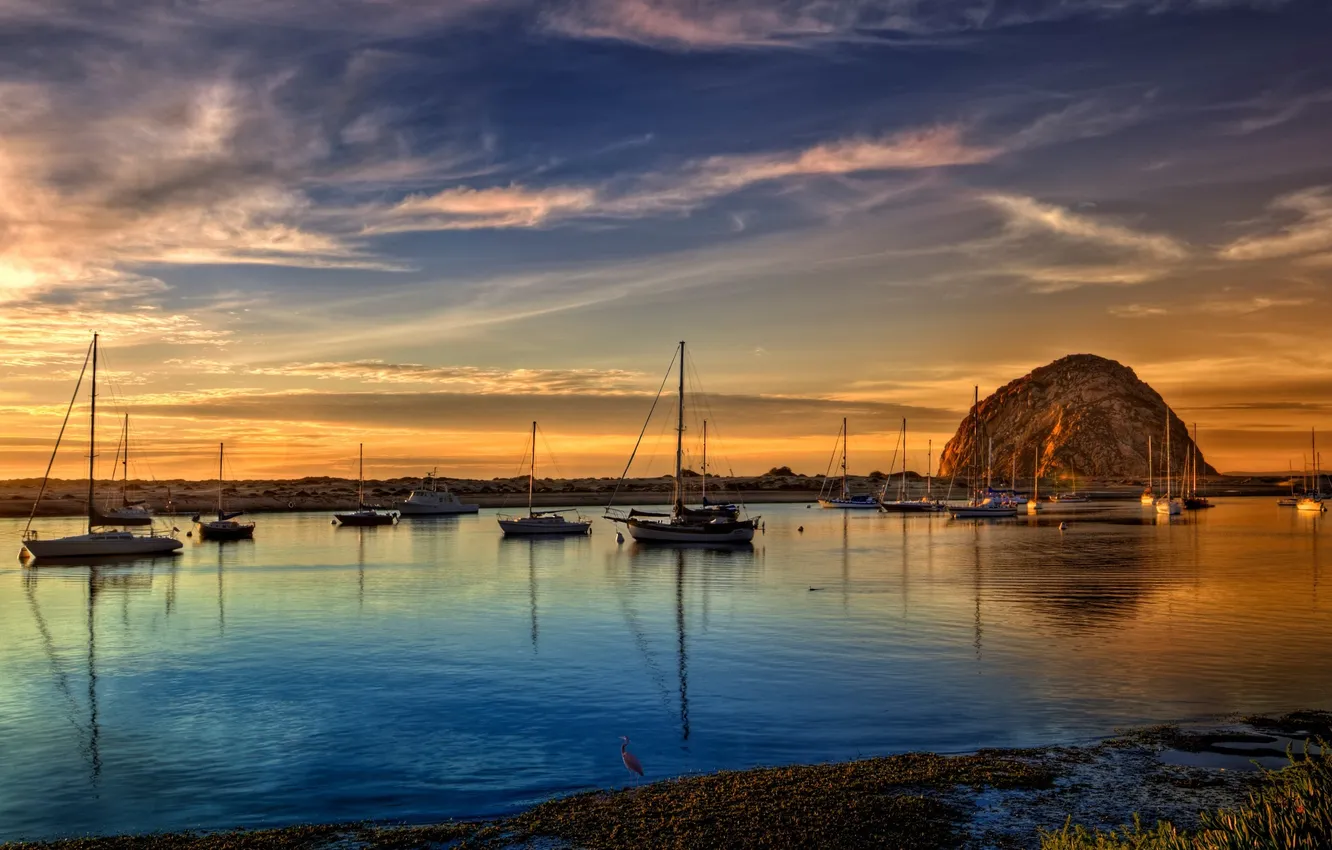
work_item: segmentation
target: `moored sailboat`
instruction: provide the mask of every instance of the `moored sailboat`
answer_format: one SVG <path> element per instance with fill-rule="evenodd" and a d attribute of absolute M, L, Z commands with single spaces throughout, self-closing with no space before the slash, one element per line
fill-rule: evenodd
<path fill-rule="evenodd" d="M 841 449 L 841 461 L 840 492 L 836 495 L 825 492 L 831 480 L 826 476 L 818 501 L 821 508 L 830 509 L 879 509 L 879 501 L 871 494 L 850 494 L 848 486 L 847 447 L 848 438 L 847 419 L 844 417 L 838 437 Z"/>
<path fill-rule="evenodd" d="M 886 481 L 879 497 L 879 506 L 883 511 L 893 513 L 938 513 L 945 510 L 945 506 L 933 500 L 929 492 L 931 484 L 927 483 L 926 495 L 918 499 L 907 499 L 907 451 L 906 447 L 907 421 L 904 417 L 900 437 L 902 457 L 902 462 L 896 500 L 886 499 L 888 485 Z M 932 460 L 932 457 L 927 457 L 927 468 Z"/>
<path fill-rule="evenodd" d="M 981 482 L 979 404 L 978 387 L 974 390 L 972 455 L 970 464 L 969 485 L 972 493 L 966 505 L 950 507 L 950 515 L 956 519 L 979 518 L 1008 518 L 1017 516 L 1017 506 L 1010 504 L 1006 504 L 995 497 L 985 495 L 989 487 L 982 488 Z"/>
<path fill-rule="evenodd" d="M 1203 492 L 1199 491 L 1198 478 L 1197 435 L 1197 426 L 1194 422 L 1192 444 L 1189 449 L 1188 474 L 1188 489 L 1183 499 L 1183 505 L 1186 510 L 1197 510 L 1210 508 L 1214 506 Z"/>
<path fill-rule="evenodd" d="M 358 506 L 357 510 L 345 513 L 335 514 L 336 522 L 343 526 L 364 527 L 390 525 L 397 521 L 397 513 L 392 511 L 384 512 L 366 504 L 364 498 L 364 481 L 363 444 L 358 444 Z"/>
<path fill-rule="evenodd" d="M 218 492 L 216 520 L 202 520 L 199 515 L 195 515 L 195 521 L 198 525 L 200 538 L 219 542 L 226 541 L 254 539 L 255 522 L 236 522 L 235 518 L 242 515 L 244 511 L 226 512 L 224 506 L 224 477 L 223 468 L 224 444 L 219 442 Z"/>
<path fill-rule="evenodd" d="M 1170 411 L 1167 406 L 1165 414 L 1165 426 L 1166 438 L 1164 478 L 1166 485 L 1166 492 L 1165 496 L 1157 498 L 1154 503 L 1156 514 L 1170 516 L 1182 514 L 1183 505 L 1181 499 L 1174 497 L 1172 492 L 1173 482 L 1173 471 L 1171 462 L 1170 427 Z"/>
<path fill-rule="evenodd" d="M 152 513 L 143 500 L 131 500 L 129 494 L 128 469 L 129 441 L 129 416 L 125 413 L 122 430 L 121 439 L 118 444 L 116 462 L 122 469 L 122 476 L 120 494 L 120 505 L 96 512 L 101 524 L 128 527 L 151 526 L 153 519 Z"/>
<path fill-rule="evenodd" d="M 89 442 L 87 512 L 88 517 L 87 534 L 44 539 L 30 526 L 37 509 L 36 503 L 23 534 L 23 549 L 35 559 L 48 559 L 169 554 L 182 548 L 181 542 L 170 534 L 162 534 L 150 529 L 148 534 L 135 534 L 126 530 L 98 530 L 116 522 L 107 522 L 95 506 L 96 415 L 98 350 L 99 335 L 95 333 L 90 346 L 91 376 L 89 399 Z M 49 464 L 37 499 L 39 503 L 49 477 L 51 464 Z M 58 435 L 51 463 L 61 443 Z M 74 405 L 79 387 L 76 383 L 75 398 L 71 398 L 70 409 Z M 80 372 L 79 384 L 84 375 Z"/>
<path fill-rule="evenodd" d="M 560 510 L 533 511 L 533 504 L 537 427 L 537 423 L 533 420 L 531 442 L 531 463 L 529 467 L 528 507 L 527 516 L 500 515 L 497 521 L 505 536 L 589 534 L 592 521 L 579 518 L 575 520 L 566 519 L 563 515 L 566 511 Z"/>
<path fill-rule="evenodd" d="M 685 341 L 679 343 L 679 372 L 677 418 L 677 443 L 676 447 L 673 506 L 670 512 L 651 512 L 632 509 L 614 514 L 609 506 L 604 517 L 612 522 L 624 524 L 632 537 L 637 541 L 647 543 L 663 543 L 746 544 L 751 543 L 762 517 L 740 518 L 738 514 L 720 514 L 688 508 L 685 504 L 683 465 Z M 632 455 L 626 473 L 633 460 Z"/>
<path fill-rule="evenodd" d="M 1149 469 L 1148 482 L 1140 497 L 1140 503 L 1144 506 L 1153 506 L 1155 502 L 1156 498 L 1154 491 L 1154 478 L 1152 450 L 1152 438 L 1149 434 L 1148 441 L 1148 463 Z"/>
<path fill-rule="evenodd" d="M 1298 499 L 1296 506 L 1298 511 L 1321 513 L 1327 510 L 1321 490 L 1321 481 L 1322 477 L 1316 445 L 1316 431 L 1311 428 L 1311 455 L 1313 463 L 1313 482 L 1311 487 L 1307 488 L 1305 494 Z"/>

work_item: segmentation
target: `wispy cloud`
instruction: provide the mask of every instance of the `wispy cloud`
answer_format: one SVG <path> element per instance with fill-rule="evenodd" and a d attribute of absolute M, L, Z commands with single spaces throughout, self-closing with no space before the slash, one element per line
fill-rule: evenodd
<path fill-rule="evenodd" d="M 372 383 L 448 385 L 458 392 L 485 394 L 494 393 L 521 393 L 542 395 L 563 394 L 640 394 L 649 391 L 648 383 L 640 373 L 614 369 L 522 369 L 506 370 L 464 366 L 441 367 L 409 363 L 391 363 L 380 360 L 298 363 L 245 369 L 246 374 L 285 377 L 311 377 L 322 380 L 335 379 Z"/>
<path fill-rule="evenodd" d="M 710 50 L 765 47 L 793 47 L 829 41 L 882 37 L 893 34 L 932 35 L 975 31 L 1077 17 L 1105 17 L 1127 13 L 1197 12 L 1229 7 L 1269 7 L 1283 4 L 1284 0 L 1048 0 L 1002 5 L 990 0 L 904 0 L 719 0 L 701 3 L 696 0 L 571 0 L 547 10 L 541 18 L 548 30 L 568 37 L 620 41 L 673 50 Z"/>
<path fill-rule="evenodd" d="M 1332 247 L 1332 190 L 1327 187 L 1316 187 L 1280 196 L 1269 205 L 1272 212 L 1289 217 L 1290 213 L 1298 217 L 1295 221 L 1266 233 L 1246 236 L 1237 239 L 1220 249 L 1219 254 L 1223 259 L 1239 261 L 1259 260 L 1325 251 Z"/>
<path fill-rule="evenodd" d="M 595 185 L 561 185 L 539 188 L 512 185 L 488 188 L 454 187 L 429 195 L 413 195 L 385 210 L 366 213 L 372 220 L 366 232 L 377 232 L 541 227 L 573 219 L 634 218 L 671 212 L 687 212 L 706 202 L 764 184 L 871 173 L 916 171 L 986 162 L 1001 154 L 1001 149 L 966 143 L 960 126 L 926 127 L 879 137 L 860 137 L 831 141 L 800 150 L 714 156 L 688 162 L 674 170 L 632 175 Z"/>
<path fill-rule="evenodd" d="M 1031 197 L 992 194 L 985 196 L 984 200 L 1004 213 L 1011 228 L 1020 233 L 1047 233 L 1109 247 L 1125 249 L 1160 260 L 1177 260 L 1185 258 L 1189 252 L 1185 245 L 1173 238 L 1165 235 L 1142 232 L 1114 222 L 1098 219 L 1052 204 L 1041 202 Z"/>
<path fill-rule="evenodd" d="M 1127 305 L 1112 307 L 1107 311 L 1114 317 L 1130 319 L 1161 317 L 1169 312 L 1165 307 L 1133 303 Z"/>

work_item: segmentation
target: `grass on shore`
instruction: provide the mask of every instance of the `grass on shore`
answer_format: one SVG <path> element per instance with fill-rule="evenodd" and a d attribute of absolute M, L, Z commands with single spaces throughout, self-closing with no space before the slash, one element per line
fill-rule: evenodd
<path fill-rule="evenodd" d="M 1041 833 L 1041 850 L 1269 850 L 1325 850 L 1332 847 L 1332 747 L 1320 738 L 1315 742 L 1320 752 L 1288 753 L 1291 763 L 1281 770 L 1265 771 L 1258 788 L 1251 792 L 1245 804 L 1233 809 L 1222 809 L 1201 814 L 1199 829 L 1191 832 L 1180 830 L 1167 820 L 1146 828 L 1139 819 L 1117 830 L 1099 831 L 1068 823 L 1059 831 Z"/>

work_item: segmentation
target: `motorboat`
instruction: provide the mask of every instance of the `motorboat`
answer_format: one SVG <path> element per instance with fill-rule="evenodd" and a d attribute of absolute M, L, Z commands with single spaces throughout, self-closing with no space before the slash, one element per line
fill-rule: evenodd
<path fill-rule="evenodd" d="M 444 516 L 479 512 L 479 504 L 465 504 L 442 483 L 435 473 L 426 473 L 419 487 L 413 490 L 405 500 L 398 502 L 394 506 L 401 516 Z"/>

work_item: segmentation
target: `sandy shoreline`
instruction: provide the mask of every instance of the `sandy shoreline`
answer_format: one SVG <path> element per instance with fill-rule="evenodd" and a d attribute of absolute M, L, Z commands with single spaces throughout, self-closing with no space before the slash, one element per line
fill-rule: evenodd
<path fill-rule="evenodd" d="M 358 497 L 356 480 L 320 477 L 296 479 L 240 480 L 226 484 L 227 509 L 256 513 L 290 511 L 330 511 L 354 508 Z M 614 496 L 616 505 L 668 504 L 673 496 L 670 478 L 626 479 L 616 495 L 616 478 L 539 479 L 533 504 L 543 507 L 605 507 Z M 758 476 L 709 481 L 709 495 L 716 501 L 741 501 L 746 504 L 813 502 L 818 496 L 823 479 L 803 476 Z M 132 498 L 145 500 L 157 514 L 187 515 L 212 509 L 218 499 L 215 481 L 131 481 Z M 528 495 L 526 478 L 484 480 L 442 479 L 462 501 L 486 507 L 524 507 Z M 79 516 L 85 514 L 86 480 L 51 480 L 36 515 L 40 516 Z M 1277 478 L 1218 478 L 1209 484 L 1208 493 L 1214 496 L 1280 496 L 1289 492 L 1287 483 Z M 0 517 L 28 517 L 40 489 L 41 479 L 0 480 Z M 416 477 L 366 481 L 366 501 L 388 509 L 421 483 Z M 1141 482 L 1091 482 L 1083 484 L 1082 492 L 1105 500 L 1133 500 L 1142 490 Z M 879 492 L 883 480 L 852 476 L 849 489 L 857 493 Z M 117 486 L 99 482 L 98 503 L 105 504 L 119 493 Z M 924 495 L 924 482 L 910 477 L 909 498 Z M 948 482 L 934 481 L 933 495 L 944 498 L 950 494 Z M 951 497 L 964 500 L 967 490 L 964 482 L 953 482 Z M 889 491 L 895 493 L 897 484 L 890 482 Z"/>
<path fill-rule="evenodd" d="M 1261 811 L 1264 802 L 1249 794 L 1286 797 L 1283 781 L 1307 790 L 1281 824 L 1317 846 L 1332 797 L 1332 754 L 1303 756 L 1305 741 L 1332 738 L 1332 713 L 1304 710 L 1280 717 L 1227 718 L 1188 727 L 1162 726 L 1131 731 L 1098 743 L 1016 750 L 995 749 L 955 756 L 911 753 L 848 762 L 751 769 L 665 779 L 619 790 L 595 790 L 559 797 L 505 818 L 417 825 L 349 823 L 210 832 L 74 838 L 43 843 L 0 845 L 9 849 L 112 850 L 146 845 L 163 850 L 244 850 L 273 847 L 307 850 L 402 850 L 446 847 L 525 848 L 809 847 L 970 848 L 1092 847 L 1070 840 L 1066 823 L 1102 830 L 1120 827 L 1139 816 L 1147 827 L 1164 820 L 1185 831 L 1207 826 L 1211 810 Z M 1258 772 L 1255 759 L 1272 769 L 1279 773 Z"/>

